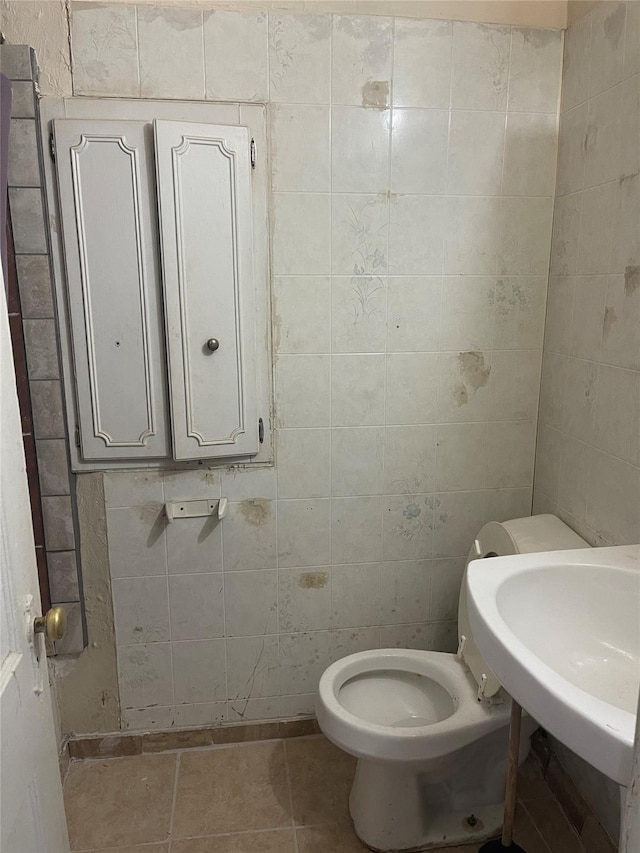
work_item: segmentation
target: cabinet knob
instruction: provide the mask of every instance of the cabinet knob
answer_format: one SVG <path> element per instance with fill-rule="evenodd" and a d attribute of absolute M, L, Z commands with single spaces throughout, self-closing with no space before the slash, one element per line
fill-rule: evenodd
<path fill-rule="evenodd" d="M 212 352 L 214 352 L 219 348 L 220 344 L 219 340 L 215 338 L 209 338 L 206 343 L 207 348 Z"/>

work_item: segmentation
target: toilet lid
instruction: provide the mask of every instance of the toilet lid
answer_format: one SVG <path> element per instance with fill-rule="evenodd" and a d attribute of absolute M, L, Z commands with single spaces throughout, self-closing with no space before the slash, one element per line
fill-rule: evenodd
<path fill-rule="evenodd" d="M 555 516 L 546 514 L 503 522 L 490 522 L 482 528 L 471 548 L 466 565 L 473 560 L 496 556 L 506 556 L 515 554 L 589 547 L 588 543 Z M 466 576 L 462 584 L 459 598 L 458 627 L 459 642 L 462 646 L 462 658 L 481 688 L 483 684 L 482 695 L 489 698 L 497 693 L 501 685 L 482 656 L 473 638 L 467 612 Z"/>

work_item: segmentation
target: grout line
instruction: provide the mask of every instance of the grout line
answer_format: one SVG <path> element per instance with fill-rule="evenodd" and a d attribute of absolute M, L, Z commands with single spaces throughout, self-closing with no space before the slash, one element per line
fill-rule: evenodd
<path fill-rule="evenodd" d="M 287 789 L 289 797 L 289 804 L 291 819 L 291 826 L 293 831 L 294 847 L 294 853 L 299 853 L 295 820 L 294 816 L 293 801 L 292 788 L 290 775 L 289 760 L 286 739 L 283 743 Z"/>
<path fill-rule="evenodd" d="M 168 836 L 169 844 L 168 853 L 171 853 L 173 841 L 173 833 L 177 796 L 179 775 L 180 771 L 181 759 L 182 752 L 180 750 L 176 755 L 176 762 L 171 810 L 170 814 L 169 833 L 169 838 Z"/>

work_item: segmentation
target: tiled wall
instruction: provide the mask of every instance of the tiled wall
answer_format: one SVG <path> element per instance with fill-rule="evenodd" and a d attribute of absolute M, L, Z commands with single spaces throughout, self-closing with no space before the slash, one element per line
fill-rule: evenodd
<path fill-rule="evenodd" d="M 26 376 L 17 371 L 34 521 L 34 533 L 40 576 L 48 579 L 51 603 L 66 605 L 68 628 L 65 639 L 55 644 L 57 653 L 80 652 L 84 646 L 82 621 L 66 431 L 64 420 L 48 250 L 45 232 L 34 82 L 36 76 L 35 59 L 29 46 L 1 45 L 0 50 L 0 69 L 11 80 L 12 98 L 8 164 L 9 200 L 19 295 L 12 316 L 12 332 L 16 332 L 16 323 L 20 324 L 26 357 Z M 43 597 L 43 608 L 50 603 Z"/>
<path fill-rule="evenodd" d="M 330 661 L 355 650 L 390 645 L 455 650 L 457 598 L 465 554 L 483 522 L 529 514 L 552 211 L 562 34 L 558 31 L 436 21 L 202 11 L 189 9 L 71 4 L 75 94 L 268 101 L 271 133 L 273 318 L 276 390 L 277 466 L 243 473 L 108 474 L 105 480 L 124 727 L 139 727 L 285 716 L 311 711 L 319 674 Z M 221 494 L 232 501 L 229 516 L 217 528 L 195 521 L 163 522 L 163 500 Z"/>
<path fill-rule="evenodd" d="M 566 35 L 554 227 L 541 399 L 536 478 L 535 510 L 556 512 L 592 544 L 623 544 L 640 542 L 640 2 L 608 2 L 600 4 L 570 29 Z"/>

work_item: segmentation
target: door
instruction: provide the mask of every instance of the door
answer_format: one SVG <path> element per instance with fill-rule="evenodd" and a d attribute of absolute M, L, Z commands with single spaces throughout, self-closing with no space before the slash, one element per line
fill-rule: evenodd
<path fill-rule="evenodd" d="M 259 449 L 256 389 L 254 282 L 250 150 L 248 128 L 155 120 L 156 161 L 174 459 L 256 455 Z"/>
<path fill-rule="evenodd" d="M 155 173 L 151 124 L 143 122 L 62 119 L 54 121 L 57 172 L 67 277 L 68 299 L 77 386 L 80 452 L 84 460 L 139 459 L 166 457 L 169 451 L 157 229 L 155 214 Z"/>
<path fill-rule="evenodd" d="M 40 614 L 39 592 L 24 457 L 3 281 L 0 303 L 0 853 L 65 853 L 69 848 L 62 796 L 43 636 L 34 634 L 33 619 Z"/>

